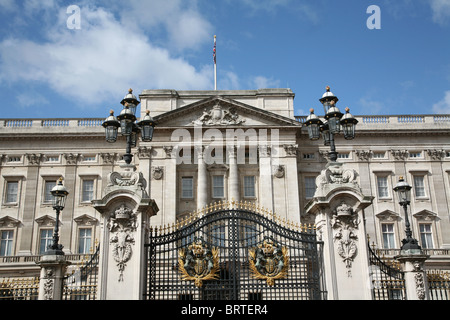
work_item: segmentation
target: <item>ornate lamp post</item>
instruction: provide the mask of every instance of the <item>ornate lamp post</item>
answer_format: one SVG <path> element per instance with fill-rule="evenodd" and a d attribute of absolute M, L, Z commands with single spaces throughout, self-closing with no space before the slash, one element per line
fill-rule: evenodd
<path fill-rule="evenodd" d="M 115 117 L 113 109 L 110 111 L 110 115 L 105 120 L 102 125 L 105 129 L 106 142 L 113 143 L 117 141 L 118 132 L 119 126 L 121 130 L 121 135 L 126 137 L 127 141 L 126 152 L 124 159 L 127 164 L 131 163 L 133 156 L 131 153 L 131 148 L 136 147 L 137 138 L 139 133 L 141 134 L 142 141 L 147 142 L 152 141 L 155 123 L 150 115 L 148 110 L 142 120 L 136 123 L 136 107 L 140 104 L 135 95 L 134 96 L 131 88 L 128 93 L 121 102 L 124 107 L 119 116 Z"/>
<path fill-rule="evenodd" d="M 323 105 L 325 113 L 325 121 L 323 121 L 314 114 L 314 109 L 310 110 L 311 114 L 306 119 L 305 124 L 308 129 L 309 138 L 312 140 L 318 140 L 321 132 L 324 140 L 324 145 L 330 146 L 330 161 L 336 162 L 338 153 L 336 152 L 334 136 L 342 131 L 345 139 L 350 140 L 355 138 L 355 127 L 358 122 L 349 112 L 349 108 L 346 108 L 346 115 L 342 114 L 336 105 L 339 99 L 330 91 L 330 87 L 326 86 L 326 91 L 319 100 Z"/>
<path fill-rule="evenodd" d="M 59 217 L 62 210 L 64 209 L 67 196 L 69 193 L 62 183 L 62 178 L 60 178 L 57 184 L 51 191 L 53 198 L 53 208 L 56 212 L 56 219 L 55 228 L 53 234 L 53 243 L 49 246 L 47 252 L 46 250 L 46 255 L 64 255 L 63 250 L 62 252 L 63 246 L 57 242 L 59 242 Z"/>
<path fill-rule="evenodd" d="M 411 191 L 412 187 L 405 181 L 401 175 L 397 184 L 394 189 L 398 196 L 399 204 L 403 207 L 405 215 L 406 239 L 401 240 L 403 244 L 400 250 L 422 250 L 417 240 L 412 237 L 412 233 L 408 216 L 407 207 L 410 203 Z"/>

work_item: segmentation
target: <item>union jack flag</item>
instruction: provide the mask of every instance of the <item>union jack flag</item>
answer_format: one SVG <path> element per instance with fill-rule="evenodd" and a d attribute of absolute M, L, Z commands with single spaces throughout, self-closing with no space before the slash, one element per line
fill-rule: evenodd
<path fill-rule="evenodd" d="M 214 36 L 214 47 L 213 52 L 214 64 L 216 64 L 216 36 Z"/>

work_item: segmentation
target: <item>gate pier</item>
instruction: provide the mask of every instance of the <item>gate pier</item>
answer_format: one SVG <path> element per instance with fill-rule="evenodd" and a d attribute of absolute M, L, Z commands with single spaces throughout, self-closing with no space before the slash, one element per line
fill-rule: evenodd
<path fill-rule="evenodd" d="M 357 175 L 354 170 L 345 169 L 341 163 L 329 162 L 316 181 L 317 189 L 313 198 L 306 206 L 306 212 L 315 216 L 315 222 L 319 239 L 324 242 L 324 267 L 329 300 L 371 300 L 372 296 L 369 265 L 369 260 L 364 219 L 364 209 L 372 204 L 373 197 L 364 195 L 356 182 Z"/>
<path fill-rule="evenodd" d="M 140 300 L 145 280 L 145 258 L 144 245 L 149 235 L 150 225 L 149 221 L 151 216 L 155 215 L 159 210 L 154 200 L 150 199 L 146 191 L 146 182 L 141 173 L 137 172 L 133 165 L 121 165 L 123 171 L 110 173 L 108 177 L 109 180 L 102 199 L 93 201 L 94 208 L 102 214 L 101 229 L 102 235 L 99 262 L 99 300 Z"/>

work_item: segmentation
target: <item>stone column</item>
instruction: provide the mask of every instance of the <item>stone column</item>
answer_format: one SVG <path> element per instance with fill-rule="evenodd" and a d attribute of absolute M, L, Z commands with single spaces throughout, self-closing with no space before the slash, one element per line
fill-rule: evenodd
<path fill-rule="evenodd" d="M 239 174 L 237 160 L 237 147 L 233 146 L 231 148 L 227 148 L 229 163 L 229 190 L 230 190 L 228 199 L 231 201 L 234 199 L 235 201 L 239 201 L 240 199 L 239 180 Z"/>
<path fill-rule="evenodd" d="M 204 158 L 204 146 L 196 146 L 198 172 L 197 181 L 197 209 L 201 210 L 203 208 L 208 204 L 207 169 L 207 167 Z"/>
<path fill-rule="evenodd" d="M 274 208 L 273 197 L 274 196 L 273 191 L 272 171 L 271 156 L 271 146 L 265 145 L 260 145 L 258 150 L 259 152 L 259 173 L 260 199 L 260 205 L 268 210 L 273 212 Z"/>
<path fill-rule="evenodd" d="M 108 178 L 109 182 L 102 199 L 93 201 L 94 208 L 102 214 L 101 231 L 101 240 L 99 262 L 99 300 L 138 300 L 142 299 L 146 268 L 146 259 L 145 244 L 149 235 L 150 217 L 156 214 L 158 210 L 156 203 L 149 197 L 144 187 L 146 183 L 141 173 L 135 171 L 135 167 L 131 165 L 123 165 L 124 171 L 111 173 Z"/>
<path fill-rule="evenodd" d="M 401 252 L 401 254 L 395 257 L 402 265 L 402 269 L 405 275 L 406 299 L 409 300 L 428 300 L 429 298 L 428 286 L 426 273 L 424 270 L 424 263 L 430 257 L 420 252 L 416 254 L 405 253 Z"/>
<path fill-rule="evenodd" d="M 364 195 L 358 185 L 356 179 L 357 175 L 354 170 L 346 170 L 342 167 L 342 163 L 330 162 L 316 180 L 317 189 L 313 198 L 306 206 L 306 212 L 315 216 L 315 222 L 319 238 L 324 242 L 324 271 L 329 300 L 372 300 L 372 294 L 370 284 L 369 264 L 364 213 L 364 209 L 372 203 L 373 197 Z"/>
<path fill-rule="evenodd" d="M 71 263 L 66 260 L 64 255 L 43 255 L 37 263 L 41 268 L 40 276 L 39 293 L 38 300 L 62 300 L 63 294 L 64 275 L 65 275 L 67 268 Z"/>

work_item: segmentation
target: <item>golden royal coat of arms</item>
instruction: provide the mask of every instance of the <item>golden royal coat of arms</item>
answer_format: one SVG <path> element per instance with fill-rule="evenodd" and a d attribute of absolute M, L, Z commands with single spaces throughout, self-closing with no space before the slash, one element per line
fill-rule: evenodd
<path fill-rule="evenodd" d="M 194 242 L 186 248 L 180 249 L 178 261 L 182 280 L 194 281 L 195 285 L 200 288 L 203 284 L 203 281 L 218 279 L 219 263 L 219 253 L 218 249 L 214 247 L 210 249 L 206 246 L 201 238 L 196 238 Z"/>
<path fill-rule="evenodd" d="M 254 278 L 266 280 L 266 281 L 269 286 L 273 286 L 276 280 L 286 278 L 289 265 L 289 258 L 287 248 L 283 247 L 274 240 L 268 237 L 264 242 L 255 248 L 249 250 L 249 266 Z"/>

